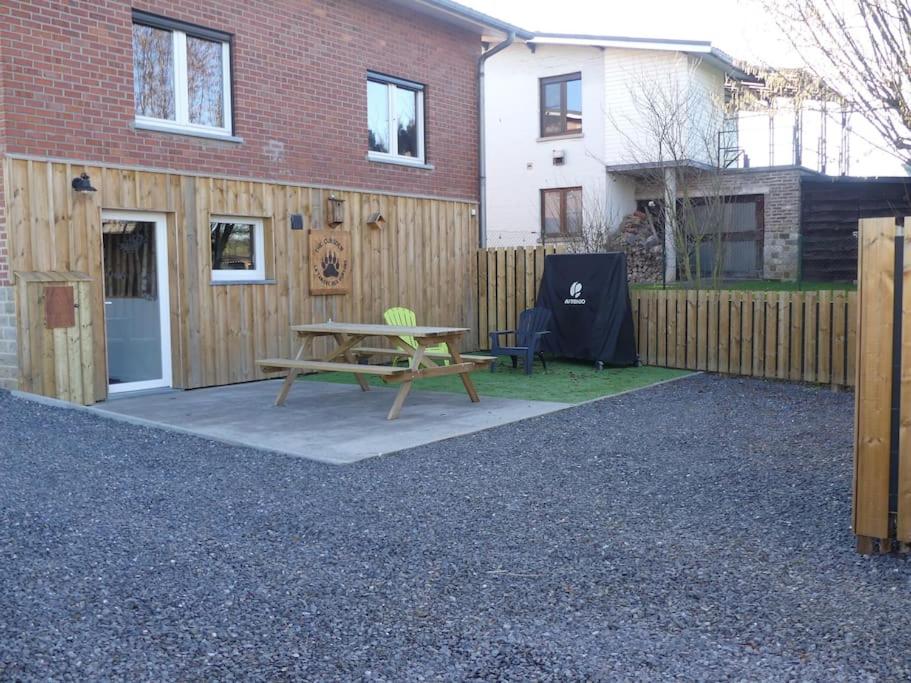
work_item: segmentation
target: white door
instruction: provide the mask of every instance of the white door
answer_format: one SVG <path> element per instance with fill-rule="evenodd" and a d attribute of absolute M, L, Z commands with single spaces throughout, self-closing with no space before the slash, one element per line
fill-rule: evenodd
<path fill-rule="evenodd" d="M 164 214 L 140 212 L 105 211 L 102 215 L 102 228 L 106 339 L 109 394 L 172 386 L 168 283 L 166 218 Z"/>

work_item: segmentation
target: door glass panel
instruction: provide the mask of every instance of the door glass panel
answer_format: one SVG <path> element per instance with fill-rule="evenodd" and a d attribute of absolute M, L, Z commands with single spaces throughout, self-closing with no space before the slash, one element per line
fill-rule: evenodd
<path fill-rule="evenodd" d="M 155 222 L 104 220 L 103 226 L 104 285 L 109 385 L 158 380 L 163 379 L 160 294 L 157 273 Z"/>

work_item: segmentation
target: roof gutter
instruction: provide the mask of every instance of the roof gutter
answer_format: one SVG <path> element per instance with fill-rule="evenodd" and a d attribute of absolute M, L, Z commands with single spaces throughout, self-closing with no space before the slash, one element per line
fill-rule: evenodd
<path fill-rule="evenodd" d="M 487 238 L 486 145 L 485 100 L 485 66 L 488 59 L 509 47 L 514 43 L 517 32 L 510 30 L 504 40 L 492 48 L 483 52 L 480 56 L 478 62 L 478 78 L 479 96 L 478 101 L 479 123 L 479 247 L 486 248 Z"/>

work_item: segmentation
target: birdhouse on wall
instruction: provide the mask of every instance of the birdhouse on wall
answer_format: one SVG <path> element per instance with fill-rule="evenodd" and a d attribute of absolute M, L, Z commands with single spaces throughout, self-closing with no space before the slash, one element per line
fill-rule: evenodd
<path fill-rule="evenodd" d="M 386 225 L 386 221 L 381 212 L 377 211 L 370 214 L 367 219 L 367 224 L 370 228 L 375 229 L 381 229 Z"/>
<path fill-rule="evenodd" d="M 328 202 L 327 221 L 330 227 L 334 228 L 345 223 L 345 219 L 344 200 L 336 198 L 335 195 L 330 195 Z"/>

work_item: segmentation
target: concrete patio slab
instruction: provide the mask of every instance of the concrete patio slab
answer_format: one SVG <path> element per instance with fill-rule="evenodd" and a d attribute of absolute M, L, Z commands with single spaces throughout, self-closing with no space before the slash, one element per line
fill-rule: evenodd
<path fill-rule="evenodd" d="M 284 407 L 275 407 L 273 402 L 282 381 L 269 380 L 222 387 L 141 395 L 119 398 L 95 405 L 90 410 L 104 415 L 181 431 L 229 443 L 269 450 L 333 464 L 344 464 L 473 432 L 566 408 L 570 404 L 483 397 L 478 404 L 472 404 L 464 394 L 412 391 L 400 417 L 393 421 L 385 420 L 396 389 L 374 388 L 364 394 L 358 386 L 323 382 L 296 382 Z"/>

